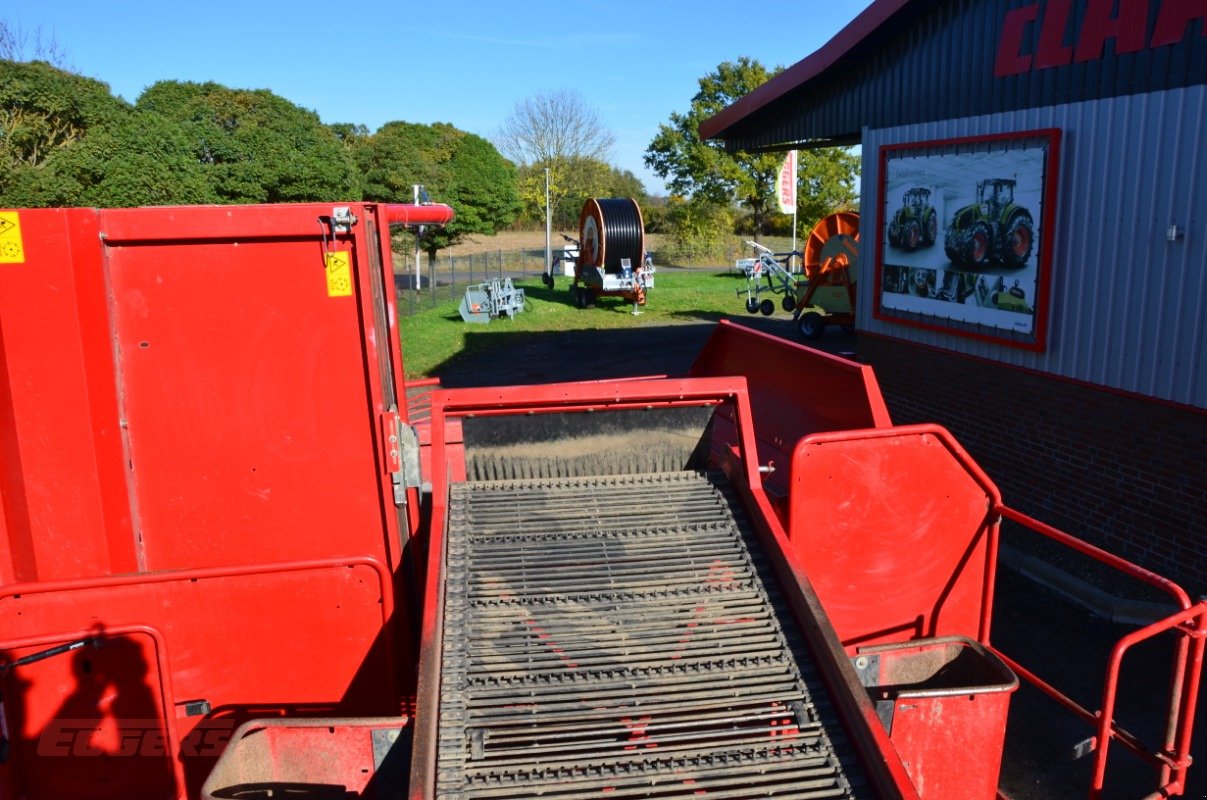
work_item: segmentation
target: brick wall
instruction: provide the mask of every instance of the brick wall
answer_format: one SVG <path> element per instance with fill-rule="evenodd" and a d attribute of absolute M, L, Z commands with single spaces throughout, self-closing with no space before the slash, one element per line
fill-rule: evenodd
<path fill-rule="evenodd" d="M 1180 583 L 1193 596 L 1207 592 L 1207 414 L 1142 400 L 887 338 L 864 335 L 859 338 L 859 357 L 873 366 L 895 423 L 937 422 L 947 427 L 999 486 L 1006 504 Z"/>

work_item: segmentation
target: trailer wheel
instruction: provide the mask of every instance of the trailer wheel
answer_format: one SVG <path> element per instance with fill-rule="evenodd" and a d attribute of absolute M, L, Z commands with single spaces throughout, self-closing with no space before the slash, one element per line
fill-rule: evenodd
<path fill-rule="evenodd" d="M 572 300 L 575 308 L 582 309 L 585 307 L 585 301 L 582 287 L 576 285 L 572 287 Z"/>
<path fill-rule="evenodd" d="M 815 312 L 808 312 L 800 317 L 798 321 L 798 328 L 802 337 L 806 339 L 818 339 L 823 335 L 825 328 L 825 322 L 823 317 L 819 314 Z"/>
<path fill-rule="evenodd" d="M 759 311 L 765 316 L 772 316 L 775 312 L 775 304 L 770 298 L 762 300 L 759 306 Z"/>
<path fill-rule="evenodd" d="M 790 295 L 786 295 L 781 301 L 781 306 L 785 312 L 793 312 L 796 307 L 796 298 Z"/>
<path fill-rule="evenodd" d="M 745 304 L 746 311 L 751 314 L 757 314 L 759 310 L 759 301 L 754 297 L 746 299 Z"/>
<path fill-rule="evenodd" d="M 547 289 L 552 290 L 554 287 L 554 279 L 551 273 L 547 272 L 542 273 L 542 282 L 546 287 Z"/>

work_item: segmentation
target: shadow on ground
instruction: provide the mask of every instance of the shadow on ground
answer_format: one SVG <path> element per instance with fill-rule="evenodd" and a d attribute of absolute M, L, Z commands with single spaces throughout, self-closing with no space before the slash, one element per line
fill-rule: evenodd
<path fill-rule="evenodd" d="M 685 376 L 716 325 L 717 316 L 684 314 L 684 323 L 620 329 L 580 329 L 556 332 L 466 332 L 466 348 L 432 370 L 449 388 L 608 379 L 656 375 Z M 797 342 L 795 325 L 788 315 L 777 317 L 729 317 L 735 323 Z M 808 345 L 832 353 L 855 352 L 856 336 L 834 327 Z M 583 309 L 583 315 L 613 313 L 610 308 Z M 627 305 L 619 310 L 628 314 Z"/>

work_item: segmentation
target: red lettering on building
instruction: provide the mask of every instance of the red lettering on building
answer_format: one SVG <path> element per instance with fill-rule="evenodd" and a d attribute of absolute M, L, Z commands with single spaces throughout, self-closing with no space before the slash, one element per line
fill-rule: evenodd
<path fill-rule="evenodd" d="M 1113 38 L 1115 42 L 1114 50 L 1116 54 L 1133 53 L 1144 49 L 1148 17 L 1149 0 L 1119 0 L 1118 17 L 1111 17 L 1114 0 L 1089 0 L 1084 21 L 1075 52 L 1075 61 L 1080 62 L 1096 60 L 1102 58 L 1106 41 Z"/>
<path fill-rule="evenodd" d="M 1072 6 L 1072 0 L 1049 0 L 1046 7 L 1040 32 L 1039 43 L 1034 63 L 1034 69 L 1044 69 L 1070 64 L 1073 56 L 1073 46 L 1064 45 L 1064 41 Z"/>
<path fill-rule="evenodd" d="M 1021 53 L 1023 38 L 1027 27 L 1037 18 L 1039 5 L 1031 5 L 1011 10 L 1005 17 L 996 57 L 994 73 L 997 77 L 1022 73 L 1030 69 L 1032 56 Z"/>
<path fill-rule="evenodd" d="M 1197 20 L 1201 22 L 1200 36 L 1207 37 L 1207 0 L 1165 0 L 1161 6 L 1149 46 L 1154 47 L 1170 45 L 1179 42 L 1186 36 L 1187 28 L 1192 21 Z"/>
<path fill-rule="evenodd" d="M 1005 77 L 1033 70 L 1047 69 L 1101 59 L 1108 41 L 1113 42 L 1114 54 L 1122 55 L 1175 44 L 1186 38 L 1191 23 L 1200 21 L 1200 35 L 1207 38 L 1207 0 L 1161 0 L 1151 38 L 1146 41 L 1151 0 L 1081 0 L 1085 5 L 1085 13 L 1079 30 L 1069 31 L 1070 21 L 1073 17 L 1073 0 L 1046 0 L 1010 10 L 1003 20 L 994 66 L 994 77 Z M 1037 43 L 1032 54 L 1028 45 L 1034 38 L 1032 31 L 1037 20 L 1039 26 Z M 1073 32 L 1076 44 L 1067 44 Z"/>

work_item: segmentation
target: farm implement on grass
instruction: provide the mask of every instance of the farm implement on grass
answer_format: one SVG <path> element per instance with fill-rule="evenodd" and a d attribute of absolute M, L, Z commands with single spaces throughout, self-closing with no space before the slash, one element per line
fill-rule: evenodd
<path fill-rule="evenodd" d="M 738 297 L 746 296 L 745 307 L 748 313 L 769 316 L 775 313 L 776 303 L 770 298 L 759 299 L 760 294 L 767 292 L 782 296 L 780 304 L 785 312 L 795 309 L 797 288 L 801 281 L 800 275 L 791 271 L 792 258 L 800 258 L 802 254 L 798 250 L 787 253 L 775 253 L 765 246 L 757 242 L 747 240 L 746 244 L 754 249 L 756 256 L 749 268 L 744 270 L 747 280 L 746 288 L 735 291 Z"/>
<path fill-rule="evenodd" d="M 793 311 L 801 336 L 806 339 L 821 338 L 828 324 L 837 324 L 848 330 L 853 330 L 859 255 L 859 214 L 852 212 L 839 212 L 825 217 L 814 227 L 806 241 L 804 250 L 805 272 L 808 280 L 796 301 Z"/>

